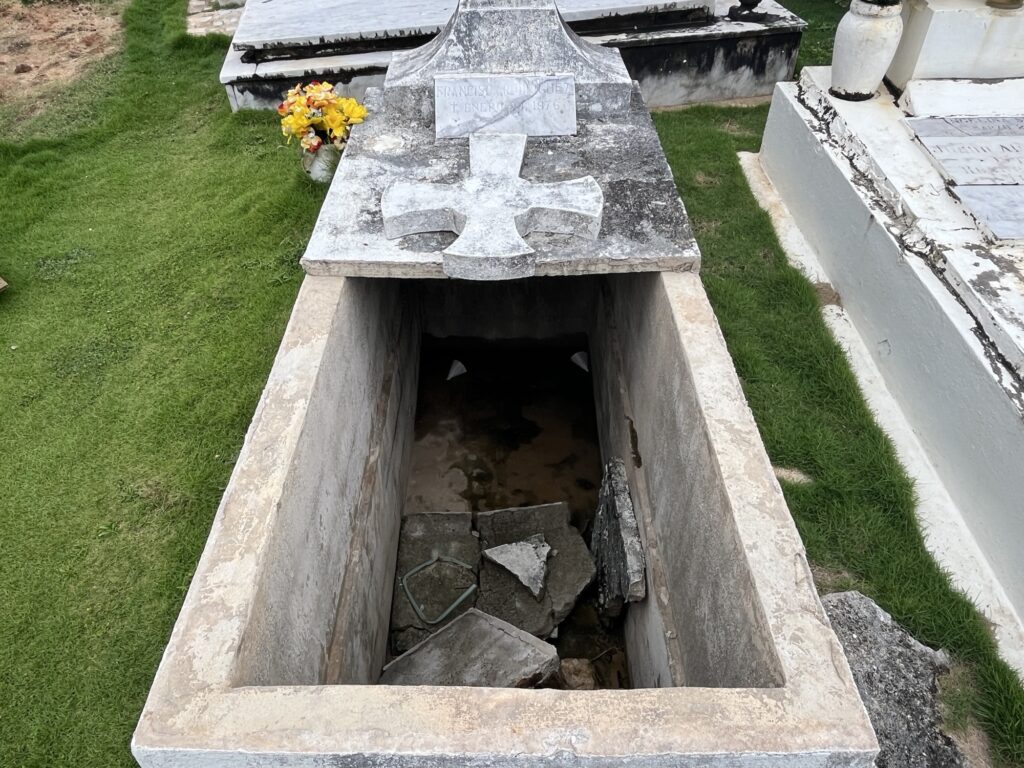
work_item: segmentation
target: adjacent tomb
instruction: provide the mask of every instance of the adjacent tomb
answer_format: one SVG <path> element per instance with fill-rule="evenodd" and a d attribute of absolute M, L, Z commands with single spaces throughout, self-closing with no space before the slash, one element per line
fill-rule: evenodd
<path fill-rule="evenodd" d="M 909 0 L 903 4 L 904 29 L 884 84 L 867 101 L 847 101 L 830 93 L 835 67 L 805 67 L 798 83 L 777 86 L 759 157 L 747 165 L 756 177 L 762 169 L 771 187 L 766 204 L 790 236 L 798 233 L 821 266 L 813 280 L 831 283 L 880 375 L 870 375 L 887 389 L 897 407 L 887 409 L 905 423 L 907 451 L 931 502 L 918 505 L 927 544 L 961 590 L 972 597 L 990 621 L 1005 658 L 1024 673 L 1024 565 L 1017 544 L 1024 535 L 1024 486 L 1020 471 L 1024 457 L 1024 215 L 1024 10 L 967 0 Z"/>
<path fill-rule="evenodd" d="M 792 78 L 805 22 L 773 0 L 763 0 L 756 13 L 746 17 L 730 12 L 741 7 L 738 0 L 664 0 L 655 4 L 633 0 L 562 0 L 558 5 L 569 27 L 590 41 L 619 50 L 632 77 L 639 82 L 648 106 L 666 107 L 695 102 L 768 95 L 775 82 Z M 293 0 L 254 0 L 246 5 L 220 76 L 233 108 L 275 108 L 285 91 L 299 81 L 318 79 L 332 81 L 346 94 L 362 98 L 368 88 L 380 86 L 395 53 L 430 42 L 454 12 L 455 0 L 390 0 L 385 4 L 359 0 L 332 0 L 326 3 L 298 3 Z"/>
<path fill-rule="evenodd" d="M 696 271 L 700 256 L 640 96 L 613 52 L 597 49 L 564 30 L 552 0 L 462 0 L 447 36 L 411 53 L 368 100 L 375 109 L 354 132 L 303 262 L 307 270 L 288 328 L 133 740 L 133 753 L 145 768 L 164 766 L 823 766 L 870 766 L 878 747 L 839 645 L 817 598 L 803 551 Z M 501 77 L 507 69 L 510 115 L 533 95 L 522 79 L 569 72 L 577 123 L 568 135 L 523 110 L 512 119 L 516 132 L 438 138 L 436 92 L 448 75 Z M 511 24 L 533 25 L 544 45 L 518 57 L 519 37 L 501 32 Z M 458 187 L 458 195 L 417 198 L 404 185 Z M 482 179 L 474 175 L 474 145 L 491 162 Z M 620 669 L 590 650 L 603 641 Z"/>

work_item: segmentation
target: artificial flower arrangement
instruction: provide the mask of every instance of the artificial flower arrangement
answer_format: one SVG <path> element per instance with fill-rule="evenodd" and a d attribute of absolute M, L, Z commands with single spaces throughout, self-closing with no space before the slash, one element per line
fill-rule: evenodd
<path fill-rule="evenodd" d="M 298 84 L 288 92 L 284 100 L 278 107 L 278 112 L 281 116 L 281 129 L 289 144 L 293 138 L 298 139 L 303 152 L 303 165 L 312 176 L 309 160 L 320 153 L 321 148 L 343 149 L 347 140 L 351 126 L 363 122 L 368 110 L 355 99 L 339 96 L 331 83 L 313 81 L 306 85 Z M 334 152 L 334 165 L 337 164 L 338 152 Z M 329 170 L 333 175 L 333 167 Z"/>

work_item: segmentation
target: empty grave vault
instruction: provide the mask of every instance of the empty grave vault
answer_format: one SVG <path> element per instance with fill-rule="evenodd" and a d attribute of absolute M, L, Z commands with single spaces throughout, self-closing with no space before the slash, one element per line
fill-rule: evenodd
<path fill-rule="evenodd" d="M 615 52 L 593 50 L 561 25 L 552 0 L 463 0 L 440 40 L 394 61 L 383 91 L 368 95 L 372 115 L 354 131 L 303 261 L 307 272 L 275 362 L 133 739 L 132 752 L 144 768 L 266 766 L 414 768 L 559 766 L 871 766 L 878 747 L 841 648 L 820 606 L 800 542 L 697 273 L 699 255 L 647 112 Z M 410 493 L 445 467 L 412 461 L 423 347 L 454 339 L 535 349 L 567 337 L 586 349 L 599 459 L 622 458 L 646 558 L 646 599 L 629 604 L 622 627 L 632 687 L 619 690 L 581 690 L 379 685 L 387 654 L 400 532 Z M 487 133 L 488 115 L 460 114 L 456 123 L 477 123 L 469 138 L 435 138 L 431 79 L 470 71 L 470 91 L 516 67 L 513 94 L 577 99 L 557 120 L 560 134 L 534 109 L 501 116 L 502 130 L 521 129 L 516 136 Z M 525 204 L 511 229 L 501 211 Z M 523 497 L 510 505 L 564 500 Z M 451 203 L 433 210 L 438 194 Z M 421 198 L 415 184 L 432 186 Z"/>

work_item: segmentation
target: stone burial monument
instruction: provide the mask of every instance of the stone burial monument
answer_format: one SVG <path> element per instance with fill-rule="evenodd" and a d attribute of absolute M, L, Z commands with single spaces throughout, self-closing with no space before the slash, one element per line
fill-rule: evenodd
<path fill-rule="evenodd" d="M 584 767 L 871 766 L 878 746 L 840 646 L 819 603 L 802 548 L 698 275 L 699 252 L 651 120 L 617 52 L 584 42 L 565 26 L 552 0 L 462 0 L 442 34 L 424 46 L 395 56 L 382 89 L 368 92 L 369 118 L 353 131 L 302 261 L 306 274 L 281 346 L 132 741 L 133 754 L 144 768 L 195 766 Z M 627 681 L 611 691 L 580 635 L 593 615 L 592 633 L 621 646 Z M 567 390 L 589 422 L 527 395 L 545 374 L 585 387 Z M 471 388 L 477 402 L 515 393 L 516 406 L 461 413 Z M 474 418 L 472 451 L 491 451 L 484 461 L 459 448 Z M 491 349 L 489 375 L 474 350 Z M 452 360 L 469 360 L 452 379 Z"/>

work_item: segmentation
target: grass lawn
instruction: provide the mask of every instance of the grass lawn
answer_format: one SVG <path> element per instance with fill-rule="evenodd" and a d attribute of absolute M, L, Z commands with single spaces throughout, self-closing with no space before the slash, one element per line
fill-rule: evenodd
<path fill-rule="evenodd" d="M 126 13 L 126 48 L 35 121 L 17 120 L 17 108 L 0 109 L 0 187 L 3 191 L 0 273 L 11 285 L 0 300 L 0 767 L 132 766 L 127 744 L 260 393 L 302 276 L 297 262 L 325 192 L 301 176 L 294 148 L 281 147 L 272 113 L 231 115 L 217 76 L 227 41 L 184 39 L 182 0 L 136 0 Z M 774 462 L 806 471 L 816 482 L 784 489 L 813 560 L 841 571 L 929 644 L 947 647 L 965 664 L 974 682 L 959 697 L 963 714 L 982 723 L 1006 765 L 1024 765 L 1024 692 L 998 658 L 982 621 L 927 557 L 914 523 L 912 488 L 863 404 L 845 361 L 819 317 L 814 291 L 786 262 L 741 176 L 734 152 L 757 149 L 767 108 L 700 108 L 656 117 L 705 254 L 704 278 Z M 805 62 L 821 62 L 842 7 L 822 0 L 797 0 L 792 7 L 813 19 Z"/>

